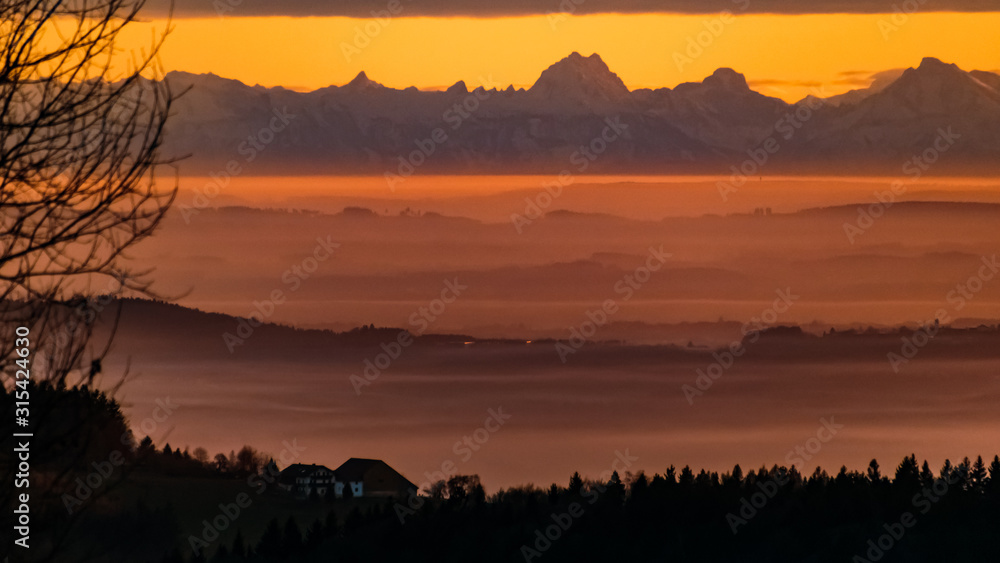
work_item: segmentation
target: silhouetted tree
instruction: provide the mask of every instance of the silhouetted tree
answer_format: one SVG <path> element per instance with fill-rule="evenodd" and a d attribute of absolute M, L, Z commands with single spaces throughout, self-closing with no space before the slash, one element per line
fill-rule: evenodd
<path fill-rule="evenodd" d="M 882 476 L 880 470 L 879 465 L 876 459 L 872 459 L 869 464 L 867 470 L 867 477 L 870 482 L 874 485 L 880 485 L 882 482 Z"/>
<path fill-rule="evenodd" d="M 249 475 L 259 473 L 260 467 L 260 456 L 255 449 L 248 445 L 244 445 L 236 456 L 235 470 L 242 475 Z"/>
<path fill-rule="evenodd" d="M 214 458 L 213 465 L 215 469 L 221 473 L 223 473 L 229 470 L 229 463 L 228 459 L 226 455 L 222 453 L 218 453 Z"/>
<path fill-rule="evenodd" d="M 477 490 L 482 488 L 479 475 L 454 475 L 449 478 L 446 484 L 445 493 L 449 502 L 453 504 L 460 504 L 470 500 L 475 501 L 474 496 L 480 496 Z M 486 497 L 483 491 L 482 497 Z"/>
<path fill-rule="evenodd" d="M 971 460 L 966 456 L 955 468 L 953 475 L 958 478 L 957 479 L 956 485 L 964 490 L 970 489 L 972 485 L 971 476 Z"/>
<path fill-rule="evenodd" d="M 305 539 L 305 548 L 307 552 L 314 551 L 324 541 L 326 534 L 324 524 L 320 519 L 316 519 L 307 531 Z"/>
<path fill-rule="evenodd" d="M 128 68 L 111 69 L 120 56 L 122 31 L 135 20 L 143 0 L 0 0 L 0 245 L 0 366 L 13 381 L 21 327 L 27 328 L 32 352 L 31 379 L 61 389 L 78 385 L 94 386 L 115 332 L 116 314 L 104 313 L 110 329 L 104 343 L 92 338 L 99 316 L 122 291 L 152 294 L 147 276 L 129 269 L 123 253 L 154 232 L 173 200 L 176 184 L 165 187 L 154 179 L 164 128 L 174 98 L 165 82 L 157 81 L 155 59 L 163 38 L 156 39 L 144 53 L 134 53 Z M 78 474 L 70 469 L 82 462 L 102 462 L 69 456 L 58 444 L 77 439 L 61 435 L 48 444 L 45 435 L 36 433 L 32 446 L 32 464 L 37 466 L 63 462 L 32 488 L 34 506 L 60 502 L 61 495 L 74 488 Z M 65 552 L 75 520 L 88 510 L 90 503 L 68 516 L 40 509 L 34 513 L 33 557 L 42 560 Z M 43 410 L 32 404 L 31 431 L 58 423 L 60 412 Z M 15 488 L 0 487 L 0 512 L 12 513 Z M 13 482 L 14 464 L 0 464 L 0 480 Z M 4 542 L 0 549 L 0 561 L 11 554 L 12 542 Z M 11 451 L 8 435 L 0 437 L 2 451 Z M 78 430 L 87 433 L 93 421 L 82 421 Z M 3 420 L 14 420 L 4 401 Z"/>
<path fill-rule="evenodd" d="M 184 559 L 179 549 L 175 548 L 163 559 L 162 563 L 184 563 Z"/>
<path fill-rule="evenodd" d="M 640 472 L 632 482 L 629 488 L 629 501 L 633 507 L 638 506 L 640 510 L 648 502 L 650 493 L 649 481 L 644 473 Z"/>
<path fill-rule="evenodd" d="M 625 495 L 625 486 L 620 477 L 617 471 L 613 471 L 610 479 L 606 485 L 606 489 L 605 496 L 610 503 L 617 505 L 624 501 Z"/>
<path fill-rule="evenodd" d="M 364 519 L 363 515 L 359 507 L 356 504 L 349 513 L 344 523 L 345 533 L 352 534 L 355 532 L 362 526 Z"/>
<path fill-rule="evenodd" d="M 736 464 L 733 469 L 731 477 L 732 481 L 738 485 L 742 484 L 743 479 L 744 477 L 742 469 L 739 464 Z"/>
<path fill-rule="evenodd" d="M 548 499 L 551 505 L 555 505 L 559 503 L 560 495 L 560 490 L 558 486 L 554 482 L 550 487 L 548 491 Z"/>
<path fill-rule="evenodd" d="M 426 492 L 430 498 L 437 501 L 445 499 L 447 494 L 447 484 L 445 480 L 438 480 L 438 481 L 429 485 Z M 349 499 L 347 492 L 347 486 L 345 486 L 345 492 L 344 497 Z"/>
<path fill-rule="evenodd" d="M 235 536 L 232 544 L 231 553 L 233 557 L 239 560 L 244 560 L 247 556 L 247 547 L 241 530 L 238 529 Z"/>
<path fill-rule="evenodd" d="M 136 453 L 138 458 L 143 459 L 148 458 L 151 454 L 155 453 L 155 447 L 152 440 L 149 436 L 145 436 L 140 442 Z"/>
<path fill-rule="evenodd" d="M 950 481 L 954 469 L 949 459 L 946 459 L 939 473 L 940 478 L 946 481 Z"/>
<path fill-rule="evenodd" d="M 4 28 L 0 36 L 0 216 L 0 304 L 0 360 L 12 359 L 17 326 L 31 327 L 31 342 L 36 354 L 33 377 L 62 385 L 70 373 L 80 369 L 87 384 L 98 374 L 107 346 L 88 346 L 96 316 L 111 300 L 94 301 L 96 297 L 128 291 L 147 293 L 150 286 L 143 273 L 130 271 L 122 257 L 125 251 L 152 233 L 165 214 L 176 192 L 175 183 L 164 189 L 155 179 L 154 169 L 163 162 L 158 153 L 173 97 L 166 82 L 149 80 L 142 75 L 156 75 L 156 59 L 162 36 L 144 53 L 134 53 L 128 72 L 112 74 L 121 34 L 142 7 L 144 0 L 0 0 Z M 59 21 L 60 40 L 50 40 Z"/>
<path fill-rule="evenodd" d="M 616 474 L 588 484 L 582 499 L 557 486 L 558 504 L 546 502 L 553 489 L 525 486 L 499 490 L 481 508 L 459 479 L 444 488 L 446 500 L 428 502 L 399 526 L 388 502 L 365 512 L 355 503 L 345 523 L 346 534 L 338 535 L 332 510 L 324 527 L 315 521 L 306 535 L 300 555 L 280 556 L 293 561 L 365 560 L 406 561 L 505 561 L 527 556 L 521 547 L 539 545 L 539 533 L 558 538 L 559 548 L 544 551 L 545 562 L 558 563 L 594 560 L 657 561 L 663 553 L 678 561 L 768 561 L 801 560 L 804 553 L 813 561 L 851 560 L 851 554 L 859 554 L 864 561 L 870 540 L 877 541 L 899 517 L 900 508 L 913 512 L 913 500 L 895 495 L 925 478 L 914 454 L 901 459 L 893 476 L 882 476 L 875 463 L 861 471 L 842 467 L 833 479 L 819 466 L 801 487 L 792 485 L 792 468 L 778 467 L 753 469 L 741 483 L 728 473 L 723 481 L 709 470 L 681 471 L 689 476 L 677 482 L 673 470 L 648 478 L 642 472 L 622 479 Z M 983 502 L 966 503 L 958 490 L 948 493 L 949 500 L 935 503 L 929 516 L 919 515 L 919 535 L 894 544 L 892 560 L 967 562 L 993 560 L 996 553 L 993 513 L 1000 497 L 986 489 Z M 727 524 L 727 514 L 747 514 L 746 506 L 756 507 L 753 517 L 735 535 Z M 568 517 L 569 505 L 575 502 L 584 510 L 576 519 Z M 788 484 L 771 493 L 774 480 L 787 475 Z M 616 486 L 625 502 L 614 503 Z M 596 493 L 596 501 L 590 505 L 591 493 Z"/>
<path fill-rule="evenodd" d="M 283 536 L 280 524 L 277 518 L 273 518 L 268 524 L 255 550 L 256 554 L 261 557 L 267 559 L 278 559 L 282 554 L 283 540 Z"/>
<path fill-rule="evenodd" d="M 470 499 L 473 505 L 478 506 L 485 504 L 487 500 L 485 488 L 478 480 L 478 475 L 477 478 L 477 482 L 473 486 L 470 495 Z"/>
<path fill-rule="evenodd" d="M 982 491 L 984 489 L 987 479 L 987 470 L 981 455 L 976 457 L 977 458 L 971 469 L 971 475 L 970 475 L 973 487 L 978 491 Z"/>
<path fill-rule="evenodd" d="M 911 494 L 920 488 L 921 484 L 920 473 L 917 461 L 915 455 L 911 454 L 911 456 L 904 458 L 896 470 L 894 481 L 893 485 L 905 495 Z"/>
<path fill-rule="evenodd" d="M 1000 491 L 1000 456 L 996 455 L 990 465 L 989 470 L 989 482 L 990 488 L 994 491 Z"/>
<path fill-rule="evenodd" d="M 285 524 L 284 531 L 283 546 L 288 555 L 294 555 L 299 553 L 303 547 L 303 539 L 301 531 L 294 517 L 289 517 Z"/>
<path fill-rule="evenodd" d="M 827 472 L 820 467 L 818 465 L 808 480 L 808 486 L 816 490 L 820 490 L 826 488 L 829 484 L 831 480 Z"/>
<path fill-rule="evenodd" d="M 206 449 L 202 447 L 197 447 L 194 451 L 192 456 L 194 460 L 204 465 L 207 465 L 209 460 L 208 453 Z"/>
<path fill-rule="evenodd" d="M 336 511 L 332 510 L 328 512 L 328 513 L 324 522 L 324 534 L 328 537 L 335 537 L 339 532 L 338 520 Z"/>
<path fill-rule="evenodd" d="M 923 463 L 920 474 L 921 485 L 926 488 L 932 487 L 935 480 L 934 474 L 931 470 L 927 461 L 925 460 Z"/>

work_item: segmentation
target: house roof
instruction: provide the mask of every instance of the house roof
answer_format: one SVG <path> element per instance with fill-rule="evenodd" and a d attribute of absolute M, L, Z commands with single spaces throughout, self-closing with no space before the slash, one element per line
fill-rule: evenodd
<path fill-rule="evenodd" d="M 380 460 L 357 458 L 350 458 L 334 471 L 338 481 L 362 481 L 365 475 L 371 468 L 384 463 Z"/>
<path fill-rule="evenodd" d="M 279 480 L 286 481 L 293 480 L 298 478 L 311 476 L 316 472 L 320 470 L 324 470 L 332 473 L 333 471 L 326 466 L 314 464 L 293 464 L 282 470 L 279 476 Z"/>
<path fill-rule="evenodd" d="M 397 471 L 381 460 L 358 458 L 350 458 L 334 471 L 336 480 L 342 482 L 355 482 L 364 481 L 367 473 L 372 469 L 379 466 L 383 466 L 393 473 L 398 479 L 403 488 L 417 488 Z"/>

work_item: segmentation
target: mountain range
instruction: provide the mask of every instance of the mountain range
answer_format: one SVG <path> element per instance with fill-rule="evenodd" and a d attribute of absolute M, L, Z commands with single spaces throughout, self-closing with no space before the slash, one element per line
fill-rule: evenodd
<path fill-rule="evenodd" d="M 443 91 L 388 88 L 361 73 L 348 84 L 304 92 L 250 85 L 209 74 L 170 73 L 165 77 L 174 90 L 185 92 L 177 102 L 164 145 L 165 155 L 189 157 L 180 164 L 182 174 L 216 173 L 229 167 L 252 174 L 386 174 L 404 177 L 418 173 L 685 173 L 732 174 L 741 167 L 750 174 L 860 172 L 914 176 L 913 158 L 927 157 L 918 174 L 992 174 L 1000 172 L 1000 74 L 966 70 L 930 57 L 903 72 L 881 73 L 870 87 L 827 98 L 811 96 L 794 104 L 753 91 L 742 74 L 724 67 L 703 80 L 667 88 L 630 90 L 596 53 L 587 57 L 575 52 L 546 69 L 528 90 L 493 84 L 488 76 L 472 87 L 461 81 Z"/>

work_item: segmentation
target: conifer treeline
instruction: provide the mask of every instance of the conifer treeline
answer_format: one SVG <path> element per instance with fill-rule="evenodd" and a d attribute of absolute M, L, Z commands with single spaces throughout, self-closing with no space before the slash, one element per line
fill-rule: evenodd
<path fill-rule="evenodd" d="M 257 545 L 247 545 L 240 535 L 235 545 L 218 547 L 210 556 L 189 557 L 186 561 L 210 563 L 356 561 L 449 562 L 711 561 L 922 562 L 997 560 L 1000 547 L 1000 456 L 987 465 L 981 457 L 953 464 L 948 460 L 937 473 L 911 454 L 886 476 L 875 459 L 864 472 L 841 468 L 834 476 L 819 468 L 806 477 L 793 467 L 764 467 L 744 473 L 738 465 L 725 474 L 671 467 L 661 474 L 614 475 L 606 482 L 586 481 L 575 473 L 566 486 L 510 488 L 486 497 L 477 477 L 456 476 L 437 488 L 436 497 L 417 503 L 393 499 L 364 513 L 357 508 L 340 524 L 334 513 L 303 528 L 292 518 L 284 522 L 273 520 Z M 179 550 L 167 560 L 171 563 L 184 561 Z"/>

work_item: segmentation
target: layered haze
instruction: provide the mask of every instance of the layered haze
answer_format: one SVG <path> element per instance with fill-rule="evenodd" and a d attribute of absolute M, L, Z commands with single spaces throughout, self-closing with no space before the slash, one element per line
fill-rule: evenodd
<path fill-rule="evenodd" d="M 121 391 L 133 418 L 141 418 L 166 395 L 182 406 L 155 440 L 227 451 L 249 441 L 268 452 L 292 437 L 307 449 L 309 461 L 332 464 L 351 455 L 384 458 L 417 483 L 429 480 L 449 460 L 493 487 L 559 481 L 576 469 L 594 475 L 626 447 L 650 472 L 674 463 L 725 470 L 735 461 L 747 466 L 780 463 L 829 416 L 847 428 L 813 460 L 792 456 L 798 465 L 861 468 L 873 457 L 898 457 L 912 451 L 933 462 L 986 450 L 996 440 L 994 356 L 1000 289 L 992 280 L 996 259 L 996 180 L 988 178 L 928 178 L 896 185 L 894 178 L 771 178 L 746 184 L 723 202 L 717 185 L 727 178 L 582 177 L 554 192 L 551 177 L 422 177 L 393 194 L 380 177 L 234 178 L 212 198 L 202 199 L 205 179 L 188 179 L 171 216 L 132 256 L 138 266 L 156 267 L 157 288 L 190 309 L 128 302 L 109 366 L 113 373 L 129 364 L 135 376 Z M 742 340 L 748 350 L 699 396 L 684 391 L 720 361 L 716 355 Z M 511 421 L 474 452 L 459 443 L 482 425 L 489 409 L 502 408 Z M 900 365 L 890 361 L 917 327 L 953 326 Z M 381 363 L 402 330 L 419 338 L 390 362 Z M 617 308 L 591 333 L 586 326 L 609 299 Z M 583 347 L 561 355 L 557 344 L 570 345 L 582 330 L 589 336 Z M 778 331 L 750 341 L 758 331 L 798 325 L 804 333 Z M 267 326 L 249 329 L 260 320 L 325 332 Z M 330 258 L 315 258 L 324 241 Z M 208 316 L 189 309 L 226 313 Z"/>
<path fill-rule="evenodd" d="M 657 473 L 672 463 L 724 471 L 736 464 L 863 468 L 871 458 L 892 459 L 912 452 L 935 463 L 988 452 L 998 438 L 996 337 L 1000 308 L 996 220 L 1000 213 L 1000 63 L 988 48 L 997 14 L 974 2 L 937 7 L 961 12 L 897 13 L 851 1 L 797 9 L 785 3 L 724 3 L 717 15 L 683 2 L 647 13 L 644 4 L 587 3 L 576 13 L 509 3 L 486 9 L 456 2 L 401 5 L 401 13 L 368 15 L 353 3 L 297 3 L 278 8 L 249 2 L 204 20 L 206 7 L 181 3 L 176 34 L 199 39 L 162 52 L 166 81 L 178 93 L 161 152 L 177 168 L 180 189 L 174 207 L 155 235 L 133 249 L 130 258 L 175 305 L 128 300 L 107 369 L 134 373 L 121 392 L 132 420 L 140 420 L 165 396 L 181 406 L 153 440 L 226 452 L 247 443 L 271 453 L 293 438 L 307 449 L 305 462 L 334 466 L 350 456 L 383 459 L 421 485 L 451 471 L 479 474 L 489 488 L 562 481 L 575 470 L 596 476 L 622 450 L 640 457 L 638 468 Z M 789 457 L 829 419 L 845 426 L 818 456 Z M 475 449 L 464 441 L 499 411 L 511 417 Z"/>
<path fill-rule="evenodd" d="M 898 324 L 927 320 L 958 284 L 975 275 L 983 257 L 995 254 L 996 181 L 938 180 L 906 184 L 897 196 L 889 179 L 783 179 L 753 182 L 723 203 L 715 179 L 667 182 L 583 181 L 554 192 L 532 178 L 510 179 L 519 189 L 477 195 L 475 180 L 439 178 L 437 186 L 454 183 L 450 190 L 423 193 L 414 185 L 406 198 L 350 195 L 356 178 L 327 178 L 330 194 L 286 188 L 280 199 L 257 206 L 290 207 L 294 210 L 243 207 L 197 208 L 197 193 L 182 193 L 174 212 L 157 235 L 134 252 L 137 265 L 155 267 L 158 286 L 165 294 L 184 295 L 178 303 L 243 316 L 274 289 L 297 288 L 293 296 L 273 313 L 273 320 L 297 325 L 343 329 L 366 324 L 401 326 L 415 309 L 435 297 L 445 280 L 458 278 L 470 288 L 438 321 L 440 329 L 516 337 L 556 336 L 582 318 L 583 311 L 607 298 L 622 298 L 621 279 L 643 265 L 651 246 L 671 255 L 664 267 L 639 288 L 614 320 L 650 323 L 748 319 L 781 288 L 792 287 L 805 296 L 786 319 L 795 322 Z M 962 308 L 962 316 L 998 318 L 998 288 L 988 285 Z M 341 244 L 331 259 L 317 264 L 308 277 L 288 271 L 311 256 L 320 237 Z M 251 189 L 241 199 L 237 182 L 215 201 L 242 199 L 245 206 L 261 200 Z M 295 186 L 295 179 L 257 179 L 253 184 Z M 753 215 L 761 208 L 770 208 L 771 215 Z"/>

